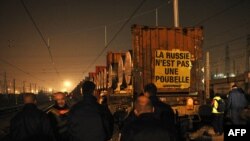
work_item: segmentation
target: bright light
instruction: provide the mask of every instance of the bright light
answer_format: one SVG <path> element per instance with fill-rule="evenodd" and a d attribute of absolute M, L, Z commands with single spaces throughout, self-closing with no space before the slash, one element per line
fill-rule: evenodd
<path fill-rule="evenodd" d="M 16 94 L 20 94 L 20 93 L 17 89 L 15 92 Z"/>
<path fill-rule="evenodd" d="M 72 85 L 73 84 L 69 81 L 64 81 L 64 86 L 67 87 L 71 87 Z"/>
<path fill-rule="evenodd" d="M 223 73 L 219 73 L 217 77 L 221 78 L 225 76 L 224 75 Z"/>
<path fill-rule="evenodd" d="M 54 90 L 51 88 L 48 89 L 50 93 L 51 92 Z"/>
<path fill-rule="evenodd" d="M 230 77 L 235 77 L 236 75 L 232 73 L 231 75 L 230 73 Z"/>
<path fill-rule="evenodd" d="M 214 78 L 219 78 L 217 79 L 222 78 L 227 78 L 227 76 L 222 73 L 220 73 L 216 75 L 215 73 Z"/>
<path fill-rule="evenodd" d="M 34 90 L 32 88 L 31 93 L 34 93 Z"/>

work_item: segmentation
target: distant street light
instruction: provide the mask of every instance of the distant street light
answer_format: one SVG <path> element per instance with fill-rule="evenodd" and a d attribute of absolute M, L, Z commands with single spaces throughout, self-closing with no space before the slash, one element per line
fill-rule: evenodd
<path fill-rule="evenodd" d="M 64 81 L 64 86 L 68 88 L 72 86 L 72 83 L 69 81 Z"/>
<path fill-rule="evenodd" d="M 51 94 L 53 90 L 54 89 L 50 88 L 48 89 Z"/>
<path fill-rule="evenodd" d="M 64 81 L 63 84 L 64 85 L 62 89 L 62 92 L 66 92 L 72 87 L 72 83 L 69 81 Z"/>

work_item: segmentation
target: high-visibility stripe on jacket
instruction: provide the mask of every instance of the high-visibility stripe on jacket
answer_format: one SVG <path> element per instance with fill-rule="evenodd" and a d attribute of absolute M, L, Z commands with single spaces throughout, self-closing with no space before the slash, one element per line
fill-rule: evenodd
<path fill-rule="evenodd" d="M 218 101 L 222 98 L 220 96 L 216 96 L 214 97 L 212 103 L 213 101 L 212 106 L 213 106 L 212 109 L 212 113 L 217 114 L 224 113 L 222 112 L 218 112 L 217 107 L 218 109 L 219 104 Z"/>

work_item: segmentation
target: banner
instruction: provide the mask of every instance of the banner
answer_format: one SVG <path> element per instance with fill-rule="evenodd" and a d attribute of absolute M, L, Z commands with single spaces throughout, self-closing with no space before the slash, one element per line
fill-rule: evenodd
<path fill-rule="evenodd" d="M 191 80 L 190 76 L 191 66 L 191 54 L 187 51 L 171 50 L 173 51 L 163 50 L 156 50 L 155 55 L 155 83 L 158 89 L 159 88 L 182 88 L 180 89 L 189 88 L 190 86 L 190 80 Z"/>

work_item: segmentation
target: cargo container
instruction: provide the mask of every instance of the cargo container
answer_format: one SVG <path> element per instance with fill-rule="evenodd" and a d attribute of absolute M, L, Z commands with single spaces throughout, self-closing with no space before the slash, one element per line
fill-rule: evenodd
<path fill-rule="evenodd" d="M 202 92 L 204 85 L 202 82 L 203 76 L 204 75 L 201 68 L 203 67 L 202 57 L 203 27 L 172 28 L 164 27 L 153 27 L 137 25 L 132 25 L 132 42 L 133 56 L 132 54 L 133 62 L 132 60 L 133 68 L 132 72 L 133 78 L 133 89 L 135 93 L 142 93 L 145 85 L 149 83 L 155 83 L 158 87 L 158 95 L 162 101 L 166 101 L 172 105 L 177 104 L 186 104 L 185 101 L 188 97 L 194 97 L 195 103 L 197 104 L 203 100 L 198 97 L 202 97 Z"/>

